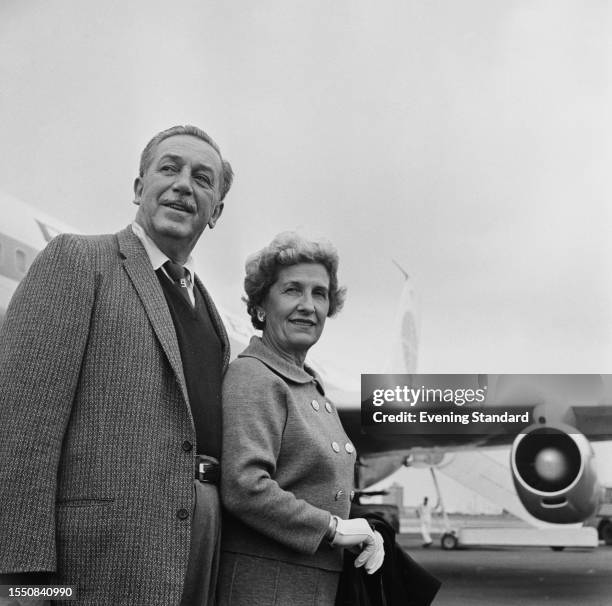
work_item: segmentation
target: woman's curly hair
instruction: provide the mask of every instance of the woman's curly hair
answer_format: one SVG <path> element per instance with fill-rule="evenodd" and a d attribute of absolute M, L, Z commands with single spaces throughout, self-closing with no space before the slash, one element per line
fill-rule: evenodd
<path fill-rule="evenodd" d="M 279 272 L 282 268 L 301 263 L 317 263 L 323 265 L 326 269 L 330 279 L 329 292 L 329 307 L 328 316 L 332 317 L 341 310 L 345 300 L 346 288 L 339 286 L 337 276 L 339 261 L 337 250 L 328 240 L 309 240 L 295 232 L 287 231 L 277 235 L 270 244 L 247 258 L 245 265 L 246 274 L 244 284 L 246 295 L 244 299 L 247 305 L 247 311 L 251 318 L 251 322 L 256 329 L 263 329 L 266 321 L 260 321 L 257 317 L 257 309 L 264 301 L 272 285 L 276 282 Z"/>

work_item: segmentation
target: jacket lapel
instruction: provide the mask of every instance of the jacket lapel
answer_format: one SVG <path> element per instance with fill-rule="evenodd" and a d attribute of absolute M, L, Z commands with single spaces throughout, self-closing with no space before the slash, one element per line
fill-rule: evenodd
<path fill-rule="evenodd" d="M 140 242 L 133 232 L 130 226 L 117 234 L 119 249 L 123 262 L 124 267 L 135 288 L 161 346 L 174 372 L 181 389 L 185 402 L 189 404 L 187 389 L 176 332 L 174 326 L 162 288 L 150 262 L 148 255 Z"/>
<path fill-rule="evenodd" d="M 195 285 L 199 290 L 203 297 L 205 302 L 214 326 L 221 341 L 223 357 L 222 372 L 225 373 L 230 360 L 230 346 L 228 336 L 224 325 L 213 301 L 203 284 L 197 275 L 195 275 Z"/>

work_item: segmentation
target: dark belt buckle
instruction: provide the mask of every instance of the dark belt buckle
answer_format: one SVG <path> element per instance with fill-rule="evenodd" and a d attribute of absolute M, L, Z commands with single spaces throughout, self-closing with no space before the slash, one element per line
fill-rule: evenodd
<path fill-rule="evenodd" d="M 209 458 L 197 457 L 196 460 L 196 467 L 195 476 L 198 481 L 205 483 L 209 483 L 217 485 L 219 483 L 220 475 L 220 467 L 218 463 Z"/>

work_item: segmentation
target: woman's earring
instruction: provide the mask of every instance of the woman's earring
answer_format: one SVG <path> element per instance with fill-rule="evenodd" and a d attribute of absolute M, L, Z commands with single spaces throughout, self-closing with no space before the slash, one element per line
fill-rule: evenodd
<path fill-rule="evenodd" d="M 258 321 L 263 323 L 265 319 L 265 312 L 262 310 L 258 310 L 257 313 L 257 317 Z"/>

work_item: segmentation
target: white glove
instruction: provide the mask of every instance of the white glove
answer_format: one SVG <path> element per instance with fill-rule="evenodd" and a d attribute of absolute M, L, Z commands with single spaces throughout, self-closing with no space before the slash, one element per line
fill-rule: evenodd
<path fill-rule="evenodd" d="M 337 523 L 335 534 L 331 542 L 331 546 L 349 547 L 356 546 L 363 543 L 374 544 L 374 533 L 367 521 L 363 518 L 356 518 L 347 520 L 343 520 L 336 517 Z"/>
<path fill-rule="evenodd" d="M 382 537 L 378 531 L 373 531 L 373 541 L 371 542 L 366 541 L 363 549 L 360 554 L 356 559 L 354 565 L 358 567 L 364 566 L 368 574 L 372 574 L 380 568 L 384 560 L 385 553 L 384 549 L 384 545 Z"/>

